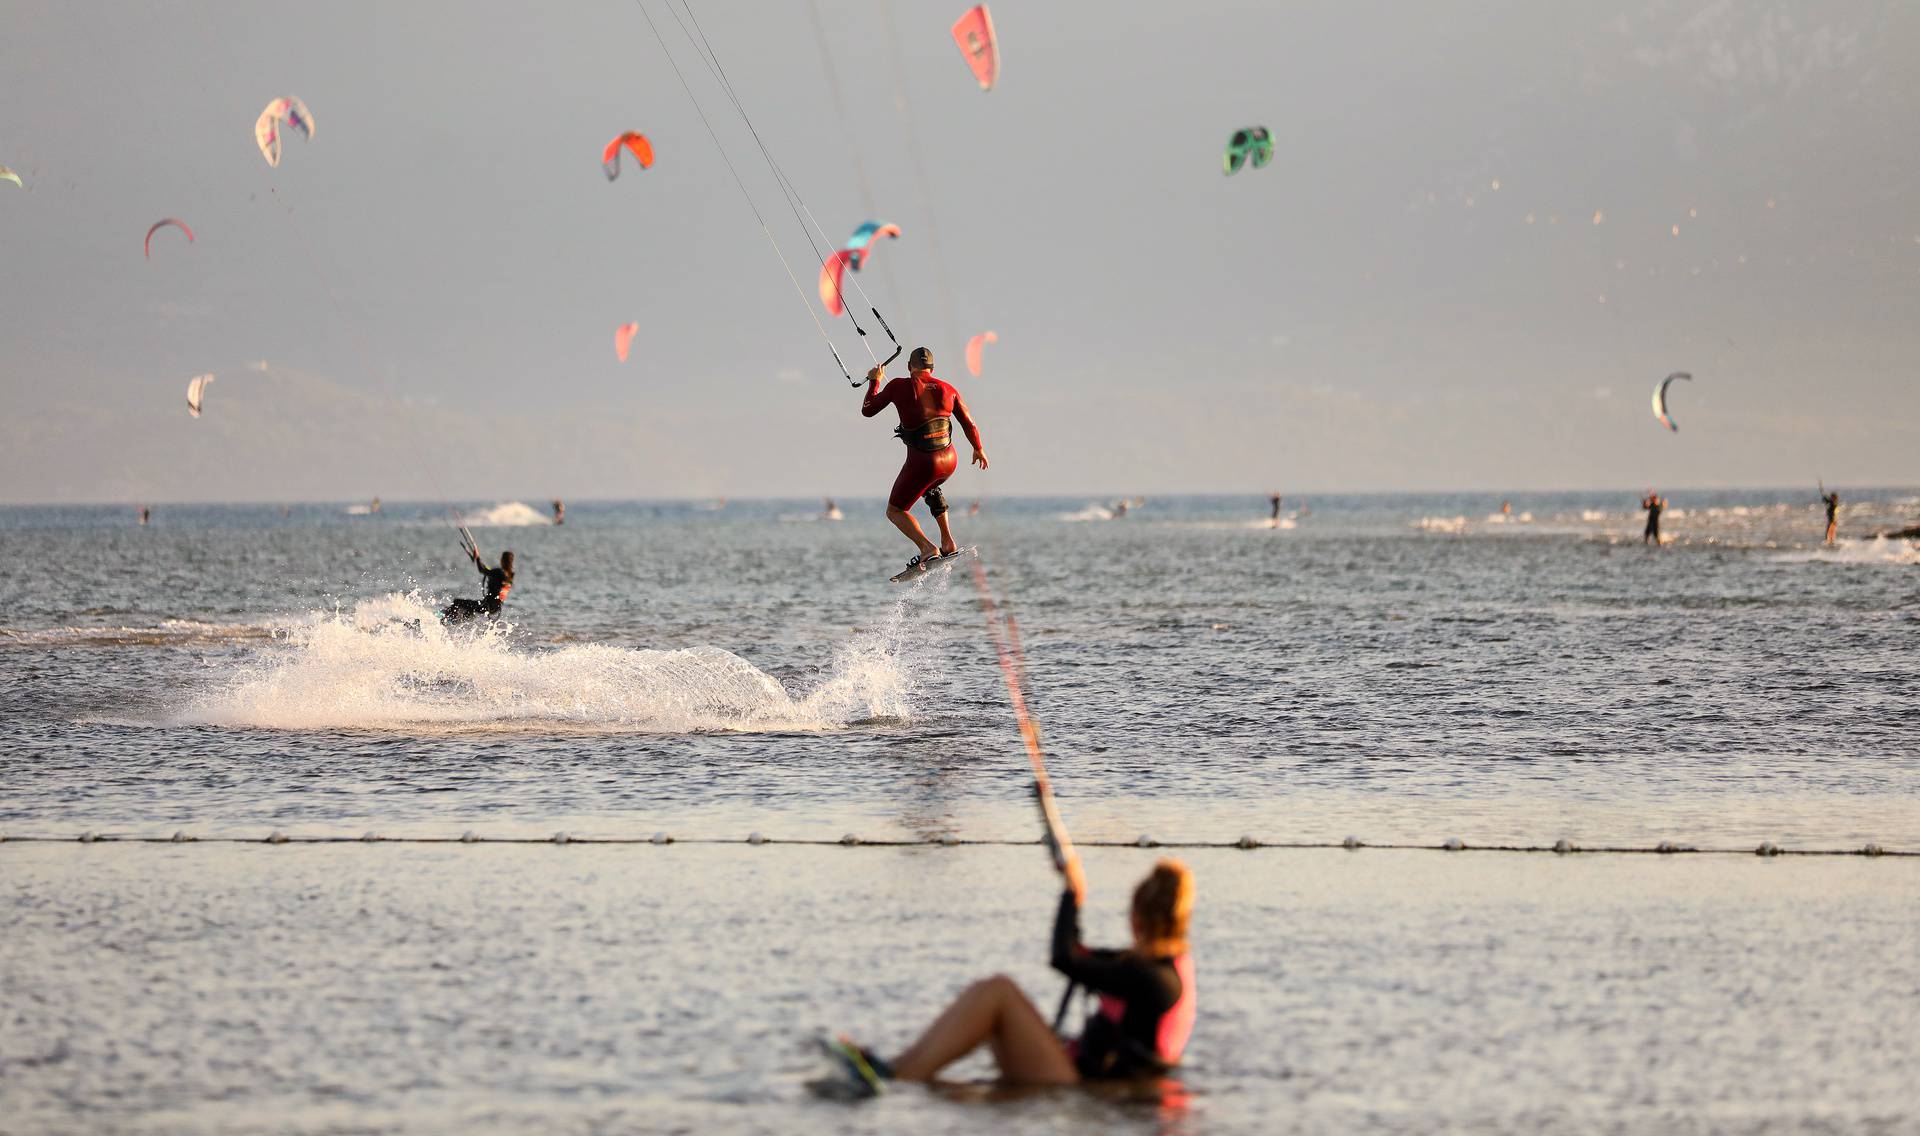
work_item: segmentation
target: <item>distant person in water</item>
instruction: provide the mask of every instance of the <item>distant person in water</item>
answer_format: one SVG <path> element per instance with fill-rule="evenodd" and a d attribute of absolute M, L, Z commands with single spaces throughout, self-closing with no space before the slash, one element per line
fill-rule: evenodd
<path fill-rule="evenodd" d="M 1660 526 L 1660 517 L 1668 502 L 1651 490 L 1642 501 L 1640 507 L 1648 513 L 1642 544 L 1651 543 L 1658 547 L 1661 543 Z"/>
<path fill-rule="evenodd" d="M 557 526 L 564 524 L 565 516 L 565 506 L 563 501 L 559 499 L 553 499 L 551 503 L 553 519 L 553 524 Z"/>
<path fill-rule="evenodd" d="M 1502 516 L 1510 516 L 1512 512 L 1512 508 L 1510 500 L 1502 500 L 1500 507 L 1500 512 Z"/>
<path fill-rule="evenodd" d="M 1126 497 L 1113 502 L 1111 509 L 1114 519 L 1124 518 L 1127 514 L 1131 502 Z"/>
<path fill-rule="evenodd" d="M 981 511 L 981 503 L 977 498 L 970 503 L 969 512 L 969 516 L 978 516 Z"/>
<path fill-rule="evenodd" d="M 1837 491 L 1823 492 L 1821 499 L 1826 508 L 1827 514 L 1827 520 L 1824 541 L 1826 545 L 1831 546 L 1836 543 L 1837 529 L 1837 515 L 1840 504 L 1840 498 Z"/>
<path fill-rule="evenodd" d="M 138 511 L 138 525 L 143 526 L 148 525 L 150 518 L 150 508 L 146 506 L 141 506 Z"/>
<path fill-rule="evenodd" d="M 1282 494 L 1277 491 L 1270 493 L 1270 524 L 1274 527 L 1278 527 L 1283 500 Z"/>
<path fill-rule="evenodd" d="M 824 519 L 836 521 L 843 519 L 843 513 L 834 500 L 827 497 L 824 501 L 824 508 L 823 515 Z"/>
<path fill-rule="evenodd" d="M 909 449 L 889 495 L 886 515 L 889 521 L 916 546 L 917 554 L 909 562 L 910 571 L 959 550 L 950 528 L 943 484 L 958 467 L 958 455 L 951 441 L 953 419 L 957 419 L 972 448 L 971 462 L 983 470 L 989 468 L 978 428 L 958 390 L 933 375 L 933 353 L 925 346 L 915 348 L 909 358 L 909 374 L 879 386 L 885 367 L 876 366 L 867 373 L 868 385 L 861 407 L 862 416 L 873 417 L 891 405 L 898 412 L 899 424 L 894 432 Z M 940 542 L 937 548 L 908 510 L 923 497 L 940 530 Z"/>
<path fill-rule="evenodd" d="M 382 504 L 380 497 L 376 496 L 371 502 L 369 508 L 370 514 L 377 514 L 381 512 Z"/>
<path fill-rule="evenodd" d="M 457 597 L 442 613 L 443 620 L 450 624 L 465 623 L 480 617 L 495 618 L 502 612 L 505 599 L 513 585 L 515 577 L 513 551 L 502 551 L 499 567 L 488 567 L 475 549 L 468 549 L 468 555 L 483 578 L 483 597 L 478 600 Z"/>

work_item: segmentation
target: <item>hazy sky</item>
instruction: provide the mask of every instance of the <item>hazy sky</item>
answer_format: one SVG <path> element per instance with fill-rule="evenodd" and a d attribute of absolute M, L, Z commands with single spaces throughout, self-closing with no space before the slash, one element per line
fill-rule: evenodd
<path fill-rule="evenodd" d="M 1920 6 L 1897 3 L 1441 3 L 1004 0 L 992 6 L 1005 60 L 999 87 L 982 94 L 947 33 L 961 0 L 691 0 L 755 125 L 835 243 L 876 208 L 905 231 L 860 276 L 905 341 L 930 343 L 983 422 L 994 469 L 956 482 L 960 494 L 1403 489 L 1913 483 L 1920 444 L 1920 148 Z M 651 12 L 811 299 L 815 262 L 751 140 L 660 0 L 567 3 L 3 3 L 0 20 L 0 157 L 30 188 L 0 184 L 0 500 L 67 500 L 884 494 L 902 447 L 858 408 L 642 15 Z M 253 118 L 279 94 L 303 97 L 318 126 L 269 171 L 252 142 Z M 1258 122 L 1277 139 L 1273 165 L 1223 178 L 1218 157 L 1231 130 Z M 598 151 L 625 128 L 649 134 L 659 161 L 606 182 Z M 1652 420 L 1649 389 L 1676 368 L 1695 373 L 1672 399 L 1679 435 Z M 960 362 L 963 337 L 991 327 L 1000 335 L 978 380 Z M 143 261 L 145 228 L 165 215 L 187 219 L 198 243 L 164 231 Z M 202 419 L 186 416 L 186 378 L 217 372 Z M 850 366 L 867 358 L 844 318 L 829 325 Z M 613 328 L 641 325 L 630 363 L 614 360 Z"/>

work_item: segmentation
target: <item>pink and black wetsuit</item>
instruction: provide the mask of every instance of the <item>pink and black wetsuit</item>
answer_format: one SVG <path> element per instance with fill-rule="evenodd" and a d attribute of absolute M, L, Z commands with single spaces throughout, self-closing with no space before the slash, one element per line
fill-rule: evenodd
<path fill-rule="evenodd" d="M 861 407 L 862 416 L 873 417 L 890 405 L 896 408 L 901 422 L 895 433 L 908 445 L 908 454 L 889 495 L 889 505 L 905 511 L 924 496 L 929 496 L 929 505 L 937 516 L 946 510 L 938 495 L 930 495 L 956 470 L 959 456 L 951 444 L 952 419 L 957 418 L 967 439 L 977 451 L 981 446 L 979 431 L 957 389 L 929 374 L 923 379 L 912 375 L 891 379 L 885 386 L 867 393 Z"/>
<path fill-rule="evenodd" d="M 1196 999 L 1193 964 L 1189 954 L 1158 958 L 1144 957 L 1133 952 L 1092 949 L 1081 944 L 1077 905 L 1071 890 L 1064 892 L 1054 926 L 1051 966 L 1099 997 L 1099 1009 L 1089 1017 L 1081 1037 L 1068 1045 L 1081 1077 L 1092 1081 L 1162 1075 L 1178 1063 L 1194 1026 Z"/>

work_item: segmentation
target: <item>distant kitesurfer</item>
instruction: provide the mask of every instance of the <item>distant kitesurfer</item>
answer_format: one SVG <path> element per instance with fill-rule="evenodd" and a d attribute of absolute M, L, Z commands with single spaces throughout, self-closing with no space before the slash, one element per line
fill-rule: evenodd
<path fill-rule="evenodd" d="M 1283 499 L 1282 493 L 1275 491 L 1270 494 L 1270 523 L 1272 527 L 1278 527 Z"/>
<path fill-rule="evenodd" d="M 969 509 L 969 516 L 978 516 L 981 511 L 981 503 L 978 499 L 974 499 L 970 504 Z"/>
<path fill-rule="evenodd" d="M 1639 506 L 1648 513 L 1642 544 L 1651 543 L 1658 547 L 1661 543 L 1660 526 L 1660 517 L 1668 502 L 1651 489 Z"/>
<path fill-rule="evenodd" d="M 380 498 L 377 496 L 371 500 L 369 507 L 369 514 L 379 514 L 383 505 Z"/>
<path fill-rule="evenodd" d="M 841 510 L 833 499 L 828 498 L 824 500 L 823 519 L 835 521 L 843 519 L 843 514 Z"/>
<path fill-rule="evenodd" d="M 483 578 L 483 595 L 481 599 L 456 598 L 442 613 L 443 620 L 451 624 L 467 622 L 482 616 L 490 618 L 497 617 L 503 609 L 504 601 L 514 582 L 514 552 L 503 550 L 498 567 L 487 567 L 476 549 L 468 548 L 467 553 Z"/>
<path fill-rule="evenodd" d="M 1837 527 L 1837 515 L 1840 504 L 1840 498 L 1837 491 L 1825 492 L 1824 487 L 1821 499 L 1826 508 L 1827 514 L 1827 521 L 1824 539 L 1826 545 L 1831 546 L 1836 543 Z"/>
<path fill-rule="evenodd" d="M 1121 498 L 1112 503 L 1110 510 L 1114 519 L 1124 518 L 1127 514 L 1130 504 L 1130 500 L 1126 498 Z"/>
<path fill-rule="evenodd" d="M 147 526 L 150 519 L 150 508 L 146 506 L 142 506 L 138 511 L 138 524 L 141 526 Z"/>
<path fill-rule="evenodd" d="M 1062 1039 L 1013 980 L 1002 974 L 971 984 L 906 1051 L 888 1063 L 846 1042 L 828 1048 L 876 1092 L 873 1078 L 925 1082 L 984 1044 L 990 1046 L 1003 1082 L 1022 1085 L 1059 1085 L 1156 1077 L 1168 1073 L 1180 1060 L 1196 1018 L 1196 984 L 1186 934 L 1195 892 L 1191 874 L 1179 860 L 1160 860 L 1133 892 L 1131 907 L 1132 946 L 1125 950 L 1088 949 L 1080 941 L 1079 914 L 1086 886 L 1077 855 L 1066 866 L 1067 885 L 1058 908 L 1052 938 L 1051 966 L 1100 999 L 1078 1039 Z"/>
<path fill-rule="evenodd" d="M 1511 516 L 1512 508 L 1510 500 L 1502 500 L 1500 507 L 1500 512 L 1502 516 Z"/>
<path fill-rule="evenodd" d="M 552 513 L 553 519 L 552 523 L 557 526 L 564 524 L 565 516 L 565 507 L 564 502 L 560 499 L 553 499 L 551 502 Z"/>
<path fill-rule="evenodd" d="M 895 432 L 908 447 L 907 457 L 890 492 L 886 514 L 890 522 L 915 545 L 919 553 L 908 562 L 910 571 L 958 551 L 948 520 L 948 507 L 942 487 L 957 467 L 958 457 L 951 441 L 952 419 L 957 418 L 972 448 L 971 462 L 983 470 L 989 467 L 977 427 L 957 389 L 933 376 L 933 353 L 925 346 L 915 348 L 909 358 L 909 376 L 894 378 L 881 388 L 884 367 L 876 366 L 868 372 L 868 385 L 861 407 L 862 416 L 873 417 L 890 405 L 898 411 L 900 423 Z M 937 548 L 908 510 L 923 497 L 938 526 L 941 540 Z"/>

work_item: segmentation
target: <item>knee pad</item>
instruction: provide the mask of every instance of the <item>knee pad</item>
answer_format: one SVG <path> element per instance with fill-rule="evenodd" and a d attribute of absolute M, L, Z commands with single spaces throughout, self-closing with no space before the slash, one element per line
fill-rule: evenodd
<path fill-rule="evenodd" d="M 949 508 L 941 486 L 935 486 L 923 496 L 931 515 L 936 518 L 940 517 L 947 513 Z"/>

